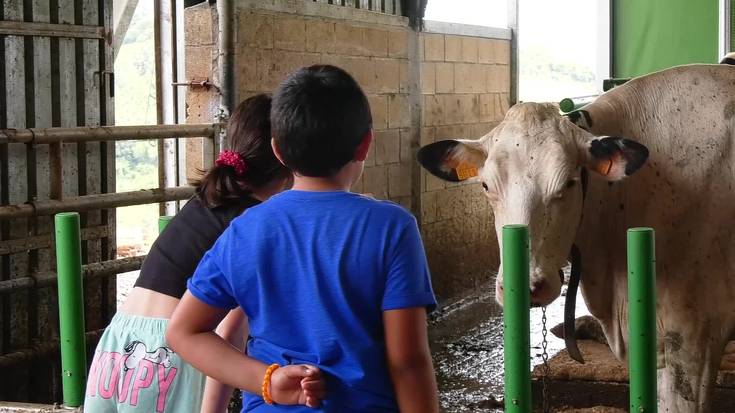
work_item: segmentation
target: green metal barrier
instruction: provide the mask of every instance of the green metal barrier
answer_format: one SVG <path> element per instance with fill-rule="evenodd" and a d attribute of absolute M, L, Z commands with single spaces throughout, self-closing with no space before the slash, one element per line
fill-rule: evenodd
<path fill-rule="evenodd" d="M 595 95 L 593 96 L 587 96 L 570 98 L 566 98 L 562 99 L 559 103 L 559 107 L 562 112 L 567 113 L 577 110 L 581 108 L 595 100 L 599 96 Z"/>
<path fill-rule="evenodd" d="M 657 366 L 656 341 L 656 288 L 655 265 L 655 240 L 653 228 L 630 228 L 627 233 L 628 282 L 629 308 L 629 361 L 630 383 L 630 411 L 638 413 L 648 412 L 653 413 L 657 412 L 657 397 L 656 370 Z"/>
<path fill-rule="evenodd" d="M 81 256 L 81 247 L 79 214 L 75 212 L 58 213 L 55 217 L 55 226 L 60 327 L 61 357 L 63 393 L 63 404 L 68 407 L 80 407 L 83 403 L 84 399 L 86 376 L 86 353 Z"/>
<path fill-rule="evenodd" d="M 657 413 L 657 394 L 656 371 L 657 363 L 656 344 L 656 288 L 655 265 L 655 238 L 653 228 L 630 228 L 627 233 L 629 320 L 630 411 L 638 413 Z M 505 411 L 515 413 L 530 413 L 532 406 L 530 363 L 530 302 L 529 279 L 529 242 L 528 227 L 521 225 L 505 225 L 502 234 L 502 249 L 504 312 Z"/>
<path fill-rule="evenodd" d="M 163 232 L 163 231 L 168 225 L 173 218 L 173 216 L 160 216 L 158 220 L 158 226 L 159 234 Z"/>
<path fill-rule="evenodd" d="M 529 248 L 528 227 L 521 225 L 505 225 L 503 229 L 502 255 L 504 300 L 504 350 L 505 394 L 505 412 L 516 413 L 530 413 L 532 405 L 530 363 L 530 301 L 529 278 Z"/>

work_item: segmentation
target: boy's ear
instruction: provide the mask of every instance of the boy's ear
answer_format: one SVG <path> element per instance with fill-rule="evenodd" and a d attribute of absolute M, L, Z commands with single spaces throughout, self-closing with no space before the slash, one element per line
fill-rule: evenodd
<path fill-rule="evenodd" d="M 373 137 L 372 129 L 370 129 L 363 137 L 360 145 L 356 148 L 354 156 L 354 161 L 362 162 L 366 160 Z"/>
<path fill-rule="evenodd" d="M 278 160 L 282 165 L 286 166 L 283 160 L 279 150 L 277 146 L 275 138 L 272 137 L 271 142 L 271 146 L 274 154 Z"/>

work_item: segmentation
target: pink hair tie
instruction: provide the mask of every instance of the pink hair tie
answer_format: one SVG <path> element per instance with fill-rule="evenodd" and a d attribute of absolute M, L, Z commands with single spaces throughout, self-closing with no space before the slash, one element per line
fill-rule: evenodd
<path fill-rule="evenodd" d="M 216 161 L 216 165 L 221 166 L 229 166 L 234 168 L 237 176 L 239 176 L 244 174 L 247 168 L 245 162 L 239 154 L 235 151 L 225 150 L 220 153 Z"/>

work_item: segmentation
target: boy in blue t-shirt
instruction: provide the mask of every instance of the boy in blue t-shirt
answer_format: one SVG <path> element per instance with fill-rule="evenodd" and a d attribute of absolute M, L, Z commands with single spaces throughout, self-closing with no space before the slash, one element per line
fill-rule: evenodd
<path fill-rule="evenodd" d="M 427 264 L 415 218 L 398 205 L 348 192 L 352 184 L 360 177 L 372 138 L 372 121 L 367 98 L 352 77 L 334 66 L 317 65 L 299 70 L 288 77 L 274 94 L 271 114 L 274 152 L 294 173 L 293 189 L 275 196 L 235 219 L 200 263 L 170 323 L 166 340 L 182 358 L 213 378 L 243 389 L 243 412 L 257 411 L 390 412 L 394 411 L 430 413 L 439 411 L 435 379 L 427 340 L 426 309 L 435 306 Z M 248 317 L 250 337 L 246 357 L 211 332 L 228 310 L 240 306 Z M 326 390 L 314 387 L 320 382 L 304 380 L 303 387 L 273 395 L 271 383 L 288 380 L 278 367 L 295 364 L 312 365 L 326 377 Z M 300 400 L 311 406 L 323 401 L 318 409 L 300 406 L 281 406 L 309 396 L 310 400 Z"/>

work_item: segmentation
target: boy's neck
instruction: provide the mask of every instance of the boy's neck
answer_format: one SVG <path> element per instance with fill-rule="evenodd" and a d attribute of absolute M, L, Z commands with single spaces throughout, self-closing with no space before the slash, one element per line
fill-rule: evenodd
<path fill-rule="evenodd" d="M 295 176 L 292 188 L 294 190 L 318 192 L 337 191 L 349 191 L 351 185 L 338 179 L 334 179 L 337 177 L 313 177 Z"/>
<path fill-rule="evenodd" d="M 353 184 L 358 180 L 363 168 L 363 162 L 357 162 L 353 161 L 344 166 L 334 175 L 326 177 L 310 177 L 297 174 L 294 174 L 294 181 L 292 189 L 296 190 L 317 192 L 338 191 L 349 191 Z"/>

